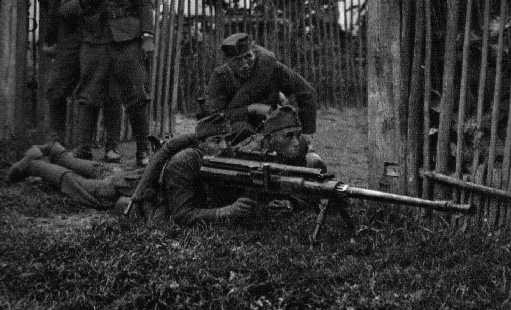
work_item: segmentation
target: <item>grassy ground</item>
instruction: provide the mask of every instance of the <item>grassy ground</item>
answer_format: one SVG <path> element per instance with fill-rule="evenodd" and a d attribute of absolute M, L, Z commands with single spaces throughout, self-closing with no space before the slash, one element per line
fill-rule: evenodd
<path fill-rule="evenodd" d="M 392 224 L 386 225 L 368 220 L 360 203 L 354 202 L 352 209 L 357 218 L 357 231 L 353 236 L 343 227 L 342 220 L 334 215 L 328 219 L 318 246 L 310 250 L 308 238 L 315 221 L 315 213 L 304 211 L 289 216 L 270 219 L 264 222 L 184 228 L 173 226 L 162 229 L 152 229 L 116 216 L 112 213 L 85 209 L 35 179 L 11 186 L 0 180 L 0 308 L 11 309 L 143 309 L 187 309 L 191 308 L 222 309 L 457 309 L 510 308 L 511 237 L 497 234 L 491 236 L 474 232 L 464 233 L 423 227 L 405 216 L 398 217 Z M 322 111 L 314 145 L 315 149 L 325 158 L 331 170 L 348 183 L 364 186 L 367 174 L 365 110 L 348 109 L 342 112 Z M 3 176 L 8 165 L 28 143 L 16 145 L 3 145 L 0 160 Z M 190 131 L 191 125 L 183 119 L 181 131 Z M 125 145 L 125 151 L 130 151 L 133 145 Z"/>

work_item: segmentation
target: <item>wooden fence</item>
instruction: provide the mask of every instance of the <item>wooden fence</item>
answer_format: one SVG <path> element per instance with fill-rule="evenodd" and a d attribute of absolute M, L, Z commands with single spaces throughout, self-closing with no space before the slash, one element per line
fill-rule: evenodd
<path fill-rule="evenodd" d="M 173 122 L 172 117 L 176 112 L 190 113 L 197 110 L 196 98 L 204 96 L 209 77 L 214 67 L 222 63 L 223 59 L 220 49 L 221 40 L 234 32 L 248 32 L 255 42 L 274 52 L 279 60 L 301 73 L 317 89 L 319 105 L 341 107 L 348 105 L 364 104 L 365 92 L 365 47 L 364 43 L 365 15 L 365 0 L 347 0 L 343 1 L 323 0 L 304 1 L 288 0 L 229 0 L 223 1 L 175 0 L 158 0 L 157 5 L 160 12 L 157 17 L 156 32 L 157 50 L 153 58 L 151 121 L 153 134 L 164 135 L 172 131 Z"/>
<path fill-rule="evenodd" d="M 224 37 L 236 32 L 248 32 L 258 44 L 274 52 L 279 60 L 301 73 L 317 89 L 319 105 L 323 106 L 342 107 L 348 105 L 363 105 L 365 101 L 365 58 L 366 0 L 302 0 L 155 0 L 155 13 L 156 51 L 152 60 L 147 64 L 151 69 L 151 75 L 147 82 L 153 99 L 150 106 L 151 133 L 163 136 L 173 131 L 173 116 L 177 113 L 194 113 L 197 109 L 196 98 L 204 96 L 209 77 L 214 67 L 224 62 L 219 46 Z M 45 90 L 50 59 L 41 52 L 39 38 L 43 38 L 47 20 L 45 7 L 39 5 L 38 0 L 22 1 L 28 14 L 19 21 L 27 33 L 27 45 L 19 44 L 20 50 L 25 46 L 27 52 L 24 58 L 19 52 L 27 66 L 18 66 L 24 78 L 18 84 L 24 87 L 23 103 L 12 104 L 19 112 L 19 128 L 33 127 L 44 128 L 48 120 L 48 109 L 45 97 Z M 131 131 L 126 113 L 122 111 L 121 140 L 131 139 Z M 100 115 L 97 128 L 96 141 L 102 143 L 104 132 Z M 68 142 L 73 142 L 69 133 Z M 70 105 L 67 110 L 74 111 Z"/>
<path fill-rule="evenodd" d="M 408 115 L 405 121 L 408 127 L 404 177 L 406 187 L 402 190 L 414 195 L 421 195 L 426 198 L 446 198 L 471 203 L 475 209 L 474 216 L 461 216 L 435 217 L 434 224 L 442 223 L 465 228 L 486 228 L 492 230 L 508 229 L 511 225 L 511 193 L 510 170 L 511 148 L 511 48 L 510 6 L 507 0 L 462 1 L 452 0 L 445 1 L 417 0 L 413 9 L 415 20 L 415 32 L 411 37 L 409 89 Z M 431 213 L 426 218 L 431 220 Z"/>

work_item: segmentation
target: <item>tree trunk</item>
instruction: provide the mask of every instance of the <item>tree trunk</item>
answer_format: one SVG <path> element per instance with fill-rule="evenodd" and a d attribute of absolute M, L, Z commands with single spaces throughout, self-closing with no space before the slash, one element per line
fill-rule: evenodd
<path fill-rule="evenodd" d="M 383 180 L 385 163 L 399 163 L 399 147 L 396 142 L 400 140 L 399 129 L 400 75 L 401 71 L 400 64 L 400 36 L 399 1 L 390 1 L 370 0 L 368 4 L 368 38 L 367 42 L 368 68 L 368 114 L 369 126 L 368 131 L 369 153 L 369 187 L 378 189 Z"/>

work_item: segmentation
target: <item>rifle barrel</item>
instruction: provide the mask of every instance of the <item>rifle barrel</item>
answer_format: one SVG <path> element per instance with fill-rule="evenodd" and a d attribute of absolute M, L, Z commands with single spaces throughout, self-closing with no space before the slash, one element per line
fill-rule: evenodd
<path fill-rule="evenodd" d="M 470 204 L 457 204 L 450 201 L 436 201 L 390 193 L 382 192 L 363 188 L 347 186 L 348 185 L 342 185 L 335 189 L 339 194 L 350 197 L 366 199 L 370 200 L 402 204 L 413 206 L 430 208 L 445 211 L 452 211 L 467 212 L 471 210 Z"/>

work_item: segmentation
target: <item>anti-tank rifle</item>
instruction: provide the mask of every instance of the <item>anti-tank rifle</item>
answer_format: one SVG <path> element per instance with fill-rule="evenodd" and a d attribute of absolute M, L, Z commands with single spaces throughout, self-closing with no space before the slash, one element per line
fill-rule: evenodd
<path fill-rule="evenodd" d="M 322 173 L 320 169 L 287 165 L 270 162 L 222 157 L 204 156 L 201 171 L 201 176 L 205 181 L 226 187 L 239 188 L 260 193 L 263 197 L 275 195 L 282 196 L 299 194 L 320 199 L 330 199 L 353 198 L 398 204 L 450 212 L 470 212 L 471 208 L 469 204 L 459 204 L 449 201 L 430 200 L 352 186 L 335 179 L 333 175 Z M 322 209 L 318 217 L 317 225 L 312 237 L 314 241 L 324 218 L 324 209 Z"/>

